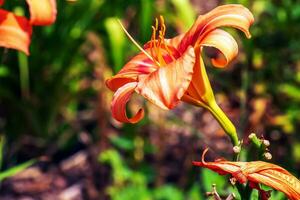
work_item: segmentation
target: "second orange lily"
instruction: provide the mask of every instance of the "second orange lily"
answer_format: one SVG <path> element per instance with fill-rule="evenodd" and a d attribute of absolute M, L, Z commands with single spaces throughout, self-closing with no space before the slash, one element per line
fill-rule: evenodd
<path fill-rule="evenodd" d="M 30 21 L 25 17 L 21 16 L 17 16 L 11 12 L 7 11 L 3 9 L 0 9 L 0 46 L 16 49 L 22 51 L 28 55 L 29 55 L 29 46 L 31 39 L 32 29 L 32 25 L 50 25 L 55 21 L 56 17 L 56 0 L 25 0 L 29 6 L 30 14 Z M 0 5 L 1 7 L 5 0 L 0 0 Z"/>
<path fill-rule="evenodd" d="M 140 94 L 153 103 L 164 109 L 172 109 L 181 101 L 206 108 L 213 114 L 220 124 L 229 135 L 233 141 L 234 145 L 238 145 L 238 141 L 235 128 L 216 103 L 201 55 L 203 46 L 207 46 L 217 48 L 224 56 L 212 59 L 212 64 L 217 67 L 221 68 L 226 66 L 238 54 L 238 47 L 236 42 L 230 34 L 218 28 L 222 26 L 229 26 L 237 28 L 243 31 L 249 39 L 250 35 L 249 28 L 254 19 L 250 11 L 246 8 L 240 5 L 225 5 L 218 7 L 206 14 L 199 17 L 191 28 L 184 34 L 179 35 L 171 39 L 164 39 L 166 28 L 162 16 L 160 19 L 160 27 L 157 19 L 155 24 L 152 28 L 153 32 L 151 40 L 142 48 L 137 45 L 142 52 L 134 57 L 113 77 L 107 80 L 106 84 L 111 90 L 116 91 L 112 103 L 112 113 L 114 118 L 121 122 L 135 123 L 142 119 L 144 115 L 143 109 L 139 110 L 134 117 L 128 118 L 126 114 L 126 105 L 134 91 Z M 124 28 L 123 29 L 134 43 L 135 42 Z"/>
<path fill-rule="evenodd" d="M 205 154 L 207 153 L 208 149 L 203 152 L 201 162 L 192 162 L 195 166 L 208 168 L 220 174 L 221 175 L 230 174 L 240 183 L 245 183 L 249 181 L 250 188 L 251 187 L 258 190 L 260 194 L 261 200 L 268 200 L 270 196 L 270 192 L 262 190 L 259 185 L 260 183 L 266 185 L 284 193 L 292 200 L 300 200 L 300 181 L 286 170 L 279 166 L 269 163 L 261 161 L 243 162 L 234 162 L 223 160 L 217 160 L 213 162 L 208 162 L 204 161 Z"/>

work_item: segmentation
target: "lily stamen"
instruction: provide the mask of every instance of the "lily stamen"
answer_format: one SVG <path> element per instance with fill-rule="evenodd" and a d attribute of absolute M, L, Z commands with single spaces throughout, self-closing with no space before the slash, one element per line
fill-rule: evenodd
<path fill-rule="evenodd" d="M 172 55 L 171 50 L 170 50 L 165 42 L 166 25 L 165 27 L 165 25 L 163 16 L 160 16 L 159 21 L 158 20 L 156 17 L 155 22 L 155 26 L 152 26 L 152 34 L 150 44 L 150 49 L 151 55 L 160 65 L 158 66 L 163 66 L 167 64 L 165 60 L 163 55 L 162 50 L 166 50 L 168 55 L 171 57 L 172 61 L 176 60 L 174 56 Z"/>
<path fill-rule="evenodd" d="M 120 21 L 121 20 L 117 20 L 123 30 L 128 37 L 138 49 L 142 51 L 148 58 L 154 62 L 159 66 L 161 65 L 148 53 L 138 44 L 128 32 Z"/>

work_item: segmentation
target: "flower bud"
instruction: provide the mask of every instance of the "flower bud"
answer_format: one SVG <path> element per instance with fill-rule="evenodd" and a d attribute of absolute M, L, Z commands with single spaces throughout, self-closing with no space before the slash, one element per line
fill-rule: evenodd
<path fill-rule="evenodd" d="M 238 154 L 239 152 L 240 154 L 241 148 L 240 146 L 239 146 L 234 146 L 233 149 L 234 153 Z"/>
<path fill-rule="evenodd" d="M 267 160 L 271 160 L 272 158 L 272 154 L 268 152 L 267 152 L 263 154 L 264 156 Z"/>

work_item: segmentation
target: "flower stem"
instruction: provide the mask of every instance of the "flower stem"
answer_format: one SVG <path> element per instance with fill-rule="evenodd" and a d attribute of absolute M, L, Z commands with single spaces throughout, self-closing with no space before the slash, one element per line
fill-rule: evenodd
<path fill-rule="evenodd" d="M 233 146 L 237 146 L 239 145 L 239 141 L 236 130 L 235 126 L 233 124 L 220 108 L 215 101 L 213 101 L 208 104 L 210 105 L 205 107 L 212 113 L 212 114 L 217 120 L 226 133 L 230 138 L 233 145 Z"/>
<path fill-rule="evenodd" d="M 22 52 L 18 52 L 18 56 L 20 75 L 20 85 L 21 89 L 22 97 L 28 98 L 29 96 L 29 73 L 28 64 L 28 60 L 27 56 L 23 53 Z"/>

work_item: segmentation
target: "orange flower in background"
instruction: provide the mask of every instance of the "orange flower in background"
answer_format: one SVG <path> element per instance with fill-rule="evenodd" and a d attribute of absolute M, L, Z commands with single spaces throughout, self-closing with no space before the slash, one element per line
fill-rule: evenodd
<path fill-rule="evenodd" d="M 166 28 L 163 17 L 160 17 L 160 27 L 157 19 L 154 27 L 151 40 L 142 48 L 132 39 L 123 26 L 124 31 L 142 52 L 134 57 L 114 76 L 105 82 L 112 91 L 116 91 L 112 103 L 112 116 L 120 122 L 135 123 L 142 119 L 144 114 L 143 108 L 139 110 L 134 117 L 128 118 L 126 114 L 126 105 L 133 93 L 136 92 L 163 109 L 172 109 L 181 101 L 206 108 L 214 115 L 224 129 L 231 137 L 235 145 L 238 145 L 238 140 L 235 128 L 230 121 L 215 102 L 214 95 L 209 82 L 201 55 L 203 47 L 207 46 L 217 48 L 223 55 L 223 57 L 213 58 L 211 63 L 215 66 L 221 68 L 226 66 L 238 54 L 238 47 L 236 42 L 229 33 L 217 28 L 224 26 L 230 26 L 242 30 L 248 38 L 250 37 L 249 28 L 254 19 L 250 11 L 246 8 L 240 5 L 224 5 L 216 8 L 204 15 L 200 16 L 189 30 L 184 34 L 179 35 L 171 39 L 164 39 Z"/>
<path fill-rule="evenodd" d="M 250 187 L 258 190 L 262 199 L 266 199 L 267 200 L 270 196 L 270 191 L 265 191 L 260 188 L 259 184 L 263 184 L 267 186 L 271 187 L 286 194 L 287 197 L 292 200 L 300 200 L 300 181 L 286 170 L 279 166 L 269 163 L 261 161 L 243 162 L 234 162 L 222 160 L 217 160 L 213 162 L 205 162 L 204 159 L 206 152 L 207 154 L 208 148 L 203 153 L 201 162 L 193 162 L 193 165 L 208 168 L 220 174 L 221 175 L 230 174 L 240 183 L 246 183 L 248 180 Z"/>
<path fill-rule="evenodd" d="M 0 46 L 7 48 L 11 48 L 16 49 L 22 51 L 28 55 L 29 55 L 29 47 L 31 39 L 32 29 L 32 25 L 49 25 L 55 22 L 56 16 L 56 0 L 26 0 L 29 7 L 30 15 L 30 21 L 25 17 L 21 16 L 17 16 L 11 12 L 7 11 L 3 9 L 0 9 Z M 4 2 L 4 0 L 0 0 L 0 7 Z"/>

